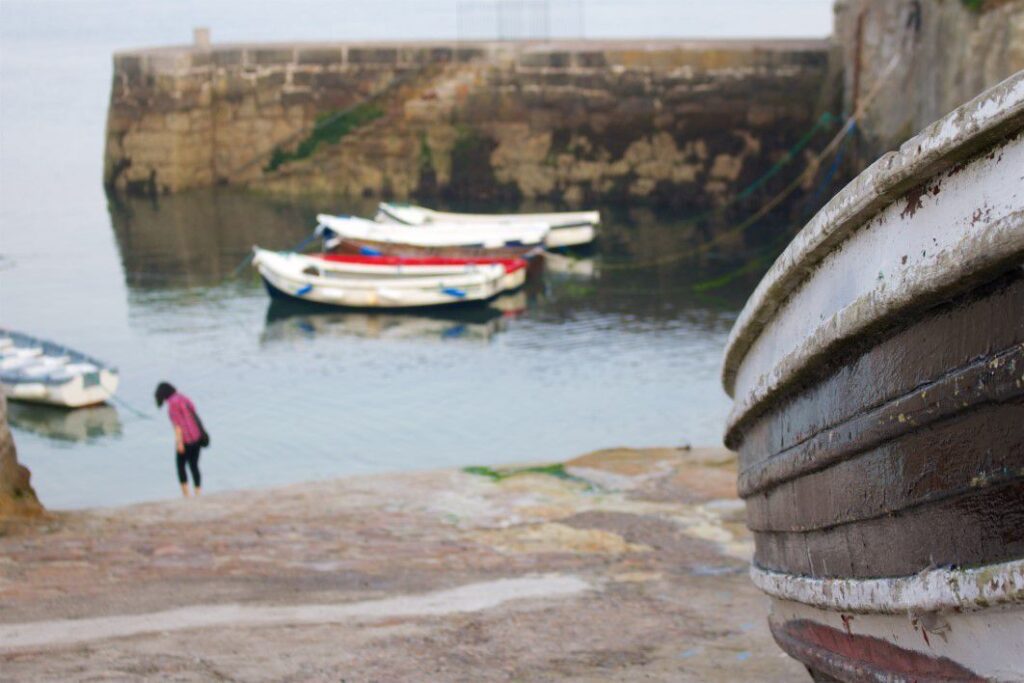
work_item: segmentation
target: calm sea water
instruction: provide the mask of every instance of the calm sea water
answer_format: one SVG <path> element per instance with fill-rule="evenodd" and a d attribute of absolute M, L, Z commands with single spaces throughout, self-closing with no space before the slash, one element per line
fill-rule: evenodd
<path fill-rule="evenodd" d="M 561 459 L 600 447 L 719 443 L 728 403 L 717 382 L 721 349 L 747 290 L 697 296 L 689 285 L 715 274 L 684 265 L 635 270 L 602 268 L 602 261 L 645 261 L 692 243 L 695 235 L 675 221 L 640 210 L 609 212 L 594 258 L 537 268 L 527 289 L 487 307 L 454 314 L 410 315 L 299 312 L 273 307 L 250 270 L 231 276 L 253 243 L 284 249 L 308 233 L 317 211 L 372 213 L 367 202 L 286 203 L 225 192 L 203 192 L 151 201 L 108 201 L 100 184 L 111 52 L 118 47 L 178 41 L 190 20 L 167 8 L 204 14 L 195 3 L 22 2 L 4 0 L 0 11 L 0 324 L 70 345 L 119 366 L 124 405 L 68 412 L 11 405 L 11 419 L 20 456 L 45 504 L 59 508 L 125 503 L 177 495 L 170 426 L 151 401 L 154 385 L 166 378 L 194 398 L 214 439 L 202 462 L 208 491 L 253 487 L 365 472 Z M 288 37 L 323 37 L 315 13 L 297 14 Z M 240 10 L 242 3 L 221 3 L 215 7 Z M 397 33 L 413 38 L 412 23 Z"/>

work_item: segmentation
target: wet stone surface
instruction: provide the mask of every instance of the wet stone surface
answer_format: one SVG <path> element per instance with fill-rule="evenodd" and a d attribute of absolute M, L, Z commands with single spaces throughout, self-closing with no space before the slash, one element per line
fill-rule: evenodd
<path fill-rule="evenodd" d="M 718 450 L 618 449 L 591 454 L 566 463 L 564 468 L 491 477 L 451 470 L 353 478 L 114 509 L 55 514 L 43 521 L 8 529 L 0 539 L 0 680 L 121 679 L 280 681 L 668 681 L 799 680 L 806 674 L 774 646 L 766 626 L 767 603 L 745 576 L 752 545 L 734 496 L 734 461 Z"/>

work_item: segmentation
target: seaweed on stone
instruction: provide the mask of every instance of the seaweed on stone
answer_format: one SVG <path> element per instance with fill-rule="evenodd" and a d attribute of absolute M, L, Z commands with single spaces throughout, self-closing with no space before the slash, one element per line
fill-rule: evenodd
<path fill-rule="evenodd" d="M 350 133 L 382 116 L 385 111 L 375 103 L 361 103 L 351 108 L 338 112 L 328 112 L 320 115 L 311 133 L 297 145 L 293 151 L 287 151 L 279 147 L 275 148 L 267 165 L 263 170 L 271 173 L 285 163 L 310 157 L 321 144 L 334 144 Z"/>
<path fill-rule="evenodd" d="M 566 471 L 564 464 L 560 463 L 553 464 L 513 468 L 496 469 L 486 466 L 469 466 L 462 469 L 466 473 L 486 477 L 497 483 L 512 477 L 531 474 L 538 474 L 550 476 L 563 480 L 584 484 L 588 490 L 593 489 L 594 485 L 585 479 L 574 475 Z"/>

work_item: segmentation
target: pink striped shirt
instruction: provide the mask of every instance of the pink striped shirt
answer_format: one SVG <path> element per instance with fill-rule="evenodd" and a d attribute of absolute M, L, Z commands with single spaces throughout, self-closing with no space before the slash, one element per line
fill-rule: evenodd
<path fill-rule="evenodd" d="M 194 416 L 195 409 L 191 400 L 179 392 L 177 392 L 167 399 L 169 417 L 172 424 L 181 430 L 184 443 L 189 444 L 199 441 L 201 434 Z"/>

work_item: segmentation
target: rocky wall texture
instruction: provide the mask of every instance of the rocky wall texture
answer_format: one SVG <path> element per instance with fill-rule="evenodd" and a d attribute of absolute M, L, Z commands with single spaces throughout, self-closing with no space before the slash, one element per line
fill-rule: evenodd
<path fill-rule="evenodd" d="M 171 48 L 116 55 L 108 127 L 105 176 L 109 188 L 137 193 L 165 193 L 218 184 L 236 185 L 280 195 L 334 194 L 469 201 L 539 199 L 569 204 L 626 201 L 693 209 L 721 205 L 779 161 L 826 108 L 829 50 L 824 42 L 773 41 L 663 42 L 637 43 L 418 45 L 325 45 Z M 811 154 L 807 150 L 793 164 L 802 170 Z M 772 193 L 778 186 L 767 182 L 759 192 Z"/>
<path fill-rule="evenodd" d="M 896 148 L 905 140 L 970 99 L 1024 68 L 1024 0 L 837 0 L 835 7 L 835 40 L 842 55 L 845 109 L 850 112 L 870 98 L 860 129 L 858 145 L 858 171 L 885 152 Z"/>
<path fill-rule="evenodd" d="M 0 519 L 37 514 L 43 511 L 30 484 L 30 471 L 18 463 L 15 445 L 7 421 L 7 398 L 0 392 Z"/>

